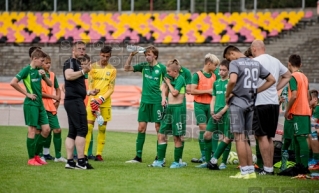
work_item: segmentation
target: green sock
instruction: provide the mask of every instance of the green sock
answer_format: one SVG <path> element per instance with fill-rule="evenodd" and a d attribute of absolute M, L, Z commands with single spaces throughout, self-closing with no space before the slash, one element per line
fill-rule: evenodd
<path fill-rule="evenodd" d="M 142 133 L 138 132 L 136 143 L 136 155 L 137 157 L 142 158 L 143 144 L 144 146 L 145 138 L 145 133 Z"/>
<path fill-rule="evenodd" d="M 205 140 L 205 144 L 206 148 L 205 153 L 206 155 L 205 156 L 206 162 L 210 161 L 211 157 L 212 147 L 212 139 L 206 140 L 205 138 L 204 142 Z"/>
<path fill-rule="evenodd" d="M 308 168 L 309 154 L 309 150 L 307 140 L 307 136 L 297 136 L 295 137 L 297 141 L 296 144 L 298 143 L 298 150 L 296 147 L 296 153 L 299 149 L 299 157 L 300 163 L 304 165 L 304 166 Z M 297 153 L 296 156 L 297 158 Z"/>
<path fill-rule="evenodd" d="M 92 131 L 91 139 L 88 150 L 88 155 L 93 155 L 93 133 Z"/>
<path fill-rule="evenodd" d="M 50 148 L 51 142 L 52 137 L 51 132 L 50 132 L 47 138 L 46 137 L 44 144 L 43 142 L 43 147 L 46 148 Z"/>
<path fill-rule="evenodd" d="M 319 153 L 313 153 L 313 159 L 317 161 L 319 161 Z"/>
<path fill-rule="evenodd" d="M 256 140 L 256 150 L 257 164 L 259 168 L 263 168 L 263 162 L 262 157 L 260 151 L 258 140 Z"/>
<path fill-rule="evenodd" d="M 224 150 L 222 159 L 222 163 L 227 164 L 227 160 L 231 149 L 232 144 L 230 141 L 229 145 L 228 143 Z M 219 144 L 218 148 L 220 146 L 223 141 Z"/>
<path fill-rule="evenodd" d="M 53 136 L 53 141 L 55 150 L 55 154 L 56 158 L 60 158 L 61 156 L 61 148 L 62 144 L 61 133 L 54 133 Z"/>
<path fill-rule="evenodd" d="M 179 163 L 179 161 L 182 156 L 183 152 L 183 148 L 181 147 L 175 147 L 174 152 L 174 161 L 178 163 Z"/>
<path fill-rule="evenodd" d="M 312 149 L 309 149 L 309 159 L 314 159 L 314 155 Z"/>
<path fill-rule="evenodd" d="M 199 143 L 200 150 L 202 158 L 204 155 L 205 157 L 205 145 L 204 136 L 203 138 L 205 131 L 200 131 L 198 139 Z"/>
<path fill-rule="evenodd" d="M 163 161 L 165 157 L 166 153 L 167 145 L 167 143 L 163 144 L 158 144 L 157 154 L 158 160 L 159 161 Z"/>
<path fill-rule="evenodd" d="M 42 156 L 42 154 L 43 150 L 42 150 L 39 152 L 38 153 L 37 145 L 40 135 L 41 134 L 35 134 L 34 143 L 34 155 L 37 155 Z"/>
<path fill-rule="evenodd" d="M 182 147 L 181 145 L 182 149 L 182 153 L 184 149 L 184 146 L 185 142 L 183 140 L 182 142 Z M 182 157 L 181 158 L 182 160 Z"/>
<path fill-rule="evenodd" d="M 218 132 L 214 132 L 212 138 L 212 152 L 216 152 L 217 147 L 218 147 L 219 136 Z"/>
<path fill-rule="evenodd" d="M 27 148 L 29 159 L 32 159 L 34 157 L 35 145 L 35 139 L 27 138 L 26 144 L 27 142 Z"/>
<path fill-rule="evenodd" d="M 40 134 L 39 134 L 36 141 L 35 155 L 37 155 L 41 156 L 41 152 L 43 151 L 43 145 L 46 139 L 47 138 L 45 138 Z"/>
<path fill-rule="evenodd" d="M 219 159 L 222 154 L 223 153 L 225 148 L 226 148 L 228 144 L 226 144 L 223 140 L 219 145 L 214 154 L 214 158 Z"/>

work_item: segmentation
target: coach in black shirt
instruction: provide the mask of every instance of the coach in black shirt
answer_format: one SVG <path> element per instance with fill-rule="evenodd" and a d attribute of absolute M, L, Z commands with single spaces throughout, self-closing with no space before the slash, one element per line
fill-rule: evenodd
<path fill-rule="evenodd" d="M 73 54 L 72 58 L 68 59 L 64 64 L 63 69 L 64 78 L 65 82 L 65 95 L 64 106 L 67 113 L 69 126 L 69 132 L 65 142 L 67 154 L 67 163 L 65 166 L 66 169 L 94 169 L 88 162 L 84 155 L 85 142 L 85 138 L 87 134 L 88 130 L 87 117 L 86 108 L 84 102 L 86 95 L 85 77 L 84 74 L 90 71 L 89 65 L 82 65 L 78 59 L 85 55 L 85 42 L 79 41 L 74 43 L 72 48 Z M 75 145 L 77 150 L 78 156 L 78 161 L 76 164 L 73 159 L 73 152 Z"/>

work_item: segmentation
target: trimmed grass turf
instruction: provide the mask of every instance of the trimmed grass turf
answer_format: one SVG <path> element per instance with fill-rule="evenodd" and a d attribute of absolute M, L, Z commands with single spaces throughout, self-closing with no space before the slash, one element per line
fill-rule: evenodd
<path fill-rule="evenodd" d="M 151 168 L 146 166 L 153 162 L 156 152 L 156 135 L 147 135 L 144 147 L 143 158 L 143 164 L 125 164 L 124 162 L 134 157 L 136 134 L 132 133 L 108 132 L 104 152 L 104 162 L 89 161 L 95 169 L 93 170 L 70 170 L 64 169 L 64 163 L 56 163 L 49 161 L 48 165 L 36 167 L 27 165 L 26 137 L 27 131 L 26 127 L 0 126 L 0 182 L 1 188 L 0 192 L 117 192 L 248 192 L 250 187 L 258 187 L 264 189 L 268 187 L 275 187 L 279 189 L 286 187 L 293 188 L 303 188 L 309 190 L 319 189 L 318 181 L 310 180 L 290 179 L 290 177 L 270 176 L 257 176 L 257 179 L 249 180 L 244 180 L 230 179 L 229 176 L 236 174 L 239 170 L 233 165 L 222 171 L 210 171 L 206 169 L 195 168 L 196 164 L 190 162 L 191 158 L 199 155 L 198 144 L 197 140 L 189 140 L 185 145 L 183 160 L 189 164 L 186 168 L 178 169 L 169 169 L 169 166 L 173 160 L 173 142 L 169 141 L 166 158 L 167 167 L 163 168 Z M 63 129 L 62 134 L 63 138 L 62 155 L 65 156 L 64 140 L 68 130 Z M 54 156 L 53 142 L 51 145 L 51 155 Z M 98 133 L 94 131 L 94 138 Z M 94 144 L 94 153 L 96 147 Z"/>

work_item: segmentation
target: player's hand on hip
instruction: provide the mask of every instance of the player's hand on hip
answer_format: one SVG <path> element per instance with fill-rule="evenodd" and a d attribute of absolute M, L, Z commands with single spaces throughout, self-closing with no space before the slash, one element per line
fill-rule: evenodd
<path fill-rule="evenodd" d="M 26 96 L 32 100 L 36 100 L 37 96 L 38 95 L 27 93 L 27 95 Z"/>

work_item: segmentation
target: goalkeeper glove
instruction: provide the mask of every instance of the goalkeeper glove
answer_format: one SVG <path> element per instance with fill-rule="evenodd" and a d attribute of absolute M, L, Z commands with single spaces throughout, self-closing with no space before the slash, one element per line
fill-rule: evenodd
<path fill-rule="evenodd" d="M 97 99 L 95 99 L 91 100 L 90 107 L 91 105 L 92 111 L 98 111 L 99 108 L 101 104 L 105 101 L 104 97 L 101 96 Z"/>

